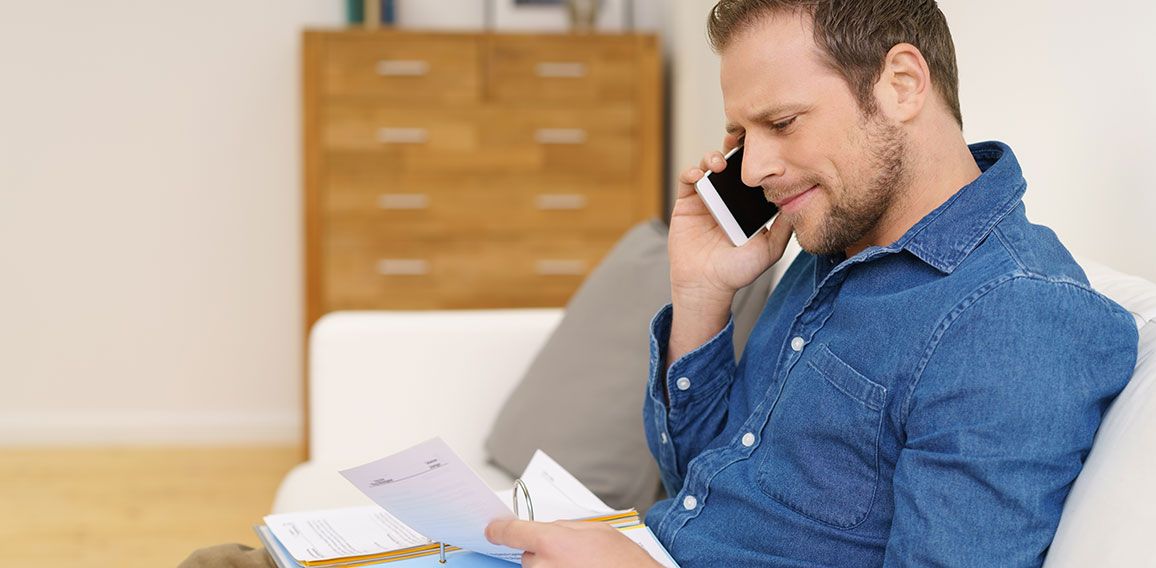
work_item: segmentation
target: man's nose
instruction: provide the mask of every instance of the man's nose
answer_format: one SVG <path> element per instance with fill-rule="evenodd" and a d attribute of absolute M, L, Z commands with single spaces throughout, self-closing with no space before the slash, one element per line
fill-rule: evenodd
<path fill-rule="evenodd" d="M 773 141 L 759 140 L 752 140 L 748 137 L 744 144 L 742 167 L 742 179 L 744 184 L 753 187 L 757 187 L 763 184 L 768 178 L 781 177 L 785 172 L 785 163 L 782 157 L 780 145 Z"/>

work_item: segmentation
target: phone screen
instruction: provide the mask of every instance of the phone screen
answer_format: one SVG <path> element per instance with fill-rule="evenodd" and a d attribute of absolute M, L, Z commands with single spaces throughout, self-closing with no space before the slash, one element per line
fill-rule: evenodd
<path fill-rule="evenodd" d="M 739 147 L 727 157 L 727 167 L 721 172 L 708 174 L 709 180 L 744 233 L 749 238 L 756 234 L 779 210 L 774 204 L 766 200 L 762 188 L 745 185 L 741 179 L 743 148 Z"/>

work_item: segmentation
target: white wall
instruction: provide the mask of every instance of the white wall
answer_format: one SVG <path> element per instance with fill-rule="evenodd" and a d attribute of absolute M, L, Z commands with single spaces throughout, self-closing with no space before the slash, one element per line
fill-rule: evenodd
<path fill-rule="evenodd" d="M 297 441 L 300 428 L 300 285 L 299 32 L 306 25 L 339 23 L 344 16 L 340 0 L 204 0 L 196 2 L 115 0 L 0 3 L 0 267 L 0 443 Z"/>
<path fill-rule="evenodd" d="M 1156 19 L 1156 4 L 1143 0 L 1104 0 L 1094 3 L 1072 0 L 1017 2 L 994 0 L 948 0 L 940 2 L 954 33 L 958 53 L 965 132 L 969 142 L 996 138 L 1010 143 L 1018 156 L 1029 184 L 1025 200 L 1031 220 L 1053 227 L 1072 251 L 1156 281 L 1156 256 L 1150 251 L 1156 240 L 1156 107 L 1156 37 L 1151 28 Z"/>
<path fill-rule="evenodd" d="M 1051 226 L 1074 252 L 1156 281 L 1156 255 L 1149 250 L 1156 241 L 1156 123 L 1156 35 L 1149 29 L 1156 18 L 1156 4 L 1140 0 L 1106 0 L 1092 4 L 1073 0 L 1008 2 L 1004 0 L 940 0 L 953 32 L 960 69 L 962 109 L 968 141 L 999 139 L 1011 144 L 1022 164 L 1029 186 L 1025 200 L 1031 220 Z M 713 0 L 679 0 L 673 18 L 676 37 L 674 71 L 675 138 L 671 172 L 696 164 L 702 153 L 721 144 L 723 122 L 717 59 L 705 44 L 704 21 Z"/>

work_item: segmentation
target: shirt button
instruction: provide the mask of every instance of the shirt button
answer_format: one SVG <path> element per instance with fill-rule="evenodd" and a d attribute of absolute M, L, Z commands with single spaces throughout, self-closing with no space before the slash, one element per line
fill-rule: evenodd
<path fill-rule="evenodd" d="M 681 377 L 676 382 L 676 387 L 681 391 L 685 391 L 689 389 L 691 385 L 690 379 L 686 377 Z"/>
<path fill-rule="evenodd" d="M 796 336 L 791 341 L 791 349 L 797 352 L 802 350 L 806 341 L 802 337 Z"/>
<path fill-rule="evenodd" d="M 683 505 L 684 509 L 689 510 L 694 510 L 697 506 L 697 499 L 692 495 L 686 495 L 683 500 Z"/>
<path fill-rule="evenodd" d="M 660 434 L 661 441 L 664 445 L 668 442 L 668 438 L 666 433 L 664 432 Z"/>
<path fill-rule="evenodd" d="M 755 435 L 749 432 L 744 434 L 741 440 L 742 445 L 746 447 L 750 447 L 754 444 L 755 440 Z"/>

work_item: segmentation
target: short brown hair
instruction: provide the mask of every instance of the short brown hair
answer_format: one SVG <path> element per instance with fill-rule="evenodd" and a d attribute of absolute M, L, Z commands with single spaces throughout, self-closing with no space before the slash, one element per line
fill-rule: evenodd
<path fill-rule="evenodd" d="M 779 13 L 802 13 L 810 16 L 813 22 L 815 42 L 826 54 L 828 64 L 846 80 L 862 108 L 869 113 L 876 109 L 872 88 L 882 72 L 885 58 L 892 47 L 900 43 L 910 43 L 920 50 L 928 64 L 933 84 L 962 128 L 962 121 L 958 93 L 958 73 L 953 42 L 946 21 L 935 0 L 720 0 L 709 14 L 707 30 L 712 48 L 720 54 L 736 34 L 742 32 L 761 19 Z"/>

